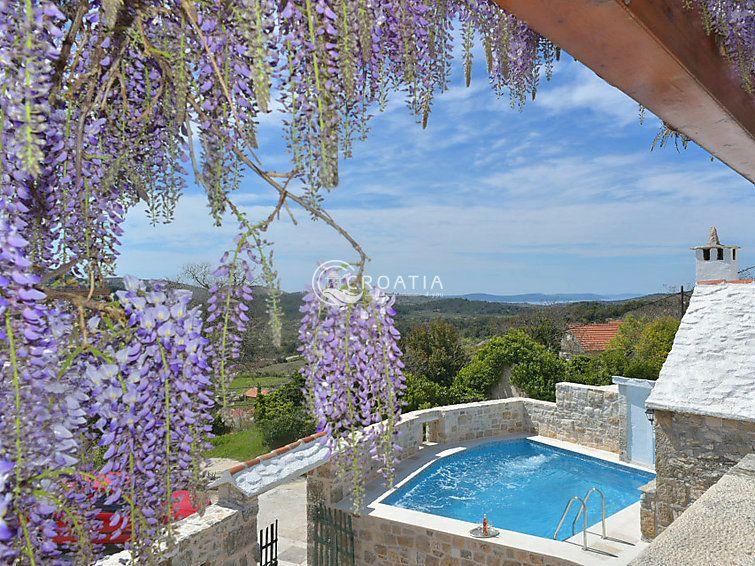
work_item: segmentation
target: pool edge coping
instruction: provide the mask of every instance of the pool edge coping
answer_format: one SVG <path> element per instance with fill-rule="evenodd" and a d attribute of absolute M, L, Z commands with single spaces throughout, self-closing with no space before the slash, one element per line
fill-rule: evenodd
<path fill-rule="evenodd" d="M 570 561 L 580 564 L 627 564 L 649 544 L 641 540 L 639 520 L 640 502 L 636 502 L 605 518 L 607 529 L 614 523 L 626 520 L 627 514 L 636 514 L 637 520 L 633 528 L 637 536 L 632 548 L 615 557 L 585 551 L 570 538 L 563 541 L 502 529 L 497 537 L 482 540 L 471 536 L 468 531 L 479 524 L 399 507 L 382 502 L 409 481 L 442 458 L 466 449 L 495 441 L 525 439 L 641 471 L 655 474 L 654 470 L 636 464 L 621 461 L 618 454 L 548 437 L 523 433 L 514 433 L 447 444 L 427 443 L 419 453 L 401 462 L 396 471 L 413 463 L 416 467 L 405 475 L 399 474 L 401 478 L 390 490 L 375 480 L 366 485 L 364 515 L 479 541 Z M 351 512 L 349 499 L 344 499 L 335 506 Z M 588 533 L 594 535 L 591 530 L 600 525 L 600 521 L 588 527 Z"/>

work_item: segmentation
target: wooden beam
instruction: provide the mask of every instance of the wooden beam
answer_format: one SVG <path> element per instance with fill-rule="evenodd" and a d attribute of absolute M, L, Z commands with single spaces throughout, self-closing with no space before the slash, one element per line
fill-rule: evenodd
<path fill-rule="evenodd" d="M 494 0 L 501 6 L 559 45 L 609 83 L 642 104 L 677 130 L 687 135 L 712 154 L 751 181 L 755 183 L 755 97 L 744 91 L 737 71 L 722 56 L 713 39 L 704 32 L 699 12 L 685 8 L 682 0 Z"/>

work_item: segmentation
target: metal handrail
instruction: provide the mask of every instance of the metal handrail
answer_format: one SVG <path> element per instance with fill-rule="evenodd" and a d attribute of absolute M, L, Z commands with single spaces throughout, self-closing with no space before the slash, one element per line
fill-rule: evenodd
<path fill-rule="evenodd" d="M 606 539 L 606 516 L 605 497 L 602 491 L 598 487 L 593 487 L 588 490 L 583 500 L 584 504 L 575 517 L 572 524 L 572 536 L 574 535 L 576 523 L 584 509 L 586 517 L 587 513 L 587 504 L 592 494 L 596 492 L 601 496 L 601 507 L 602 515 L 601 519 L 602 531 L 601 539 Z"/>
<path fill-rule="evenodd" d="M 580 511 L 578 517 L 584 509 L 583 521 L 584 525 L 583 534 L 583 542 L 582 546 L 583 550 L 587 550 L 587 511 L 585 502 L 580 496 L 573 496 L 567 504 L 553 536 L 554 540 L 558 540 L 558 534 L 571 508 L 575 501 L 579 501 L 580 505 Z"/>

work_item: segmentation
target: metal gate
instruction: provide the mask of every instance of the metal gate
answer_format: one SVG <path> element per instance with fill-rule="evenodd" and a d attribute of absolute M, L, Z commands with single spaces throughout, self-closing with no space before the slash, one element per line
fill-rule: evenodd
<path fill-rule="evenodd" d="M 259 532 L 260 562 L 260 566 L 278 566 L 278 521 L 276 518 L 275 522 Z"/>
<path fill-rule="evenodd" d="M 351 515 L 340 510 L 329 508 L 323 504 L 317 504 L 314 509 L 313 517 L 314 525 L 314 566 L 354 566 L 355 560 L 354 538 Z"/>

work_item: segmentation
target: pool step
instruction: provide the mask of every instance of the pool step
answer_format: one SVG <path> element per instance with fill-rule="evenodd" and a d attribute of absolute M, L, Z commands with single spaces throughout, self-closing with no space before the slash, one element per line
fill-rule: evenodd
<path fill-rule="evenodd" d="M 634 554 L 637 541 L 628 540 L 631 536 L 624 539 L 608 536 L 604 539 L 598 529 L 598 525 L 593 525 L 592 529 L 587 531 L 587 553 L 597 559 L 604 558 L 610 560 L 615 558 L 620 560 L 620 563 L 624 563 L 623 560 L 627 555 L 627 553 Z M 579 546 L 583 545 L 583 534 L 581 532 L 563 542 Z M 623 533 L 623 537 L 629 533 Z"/>

